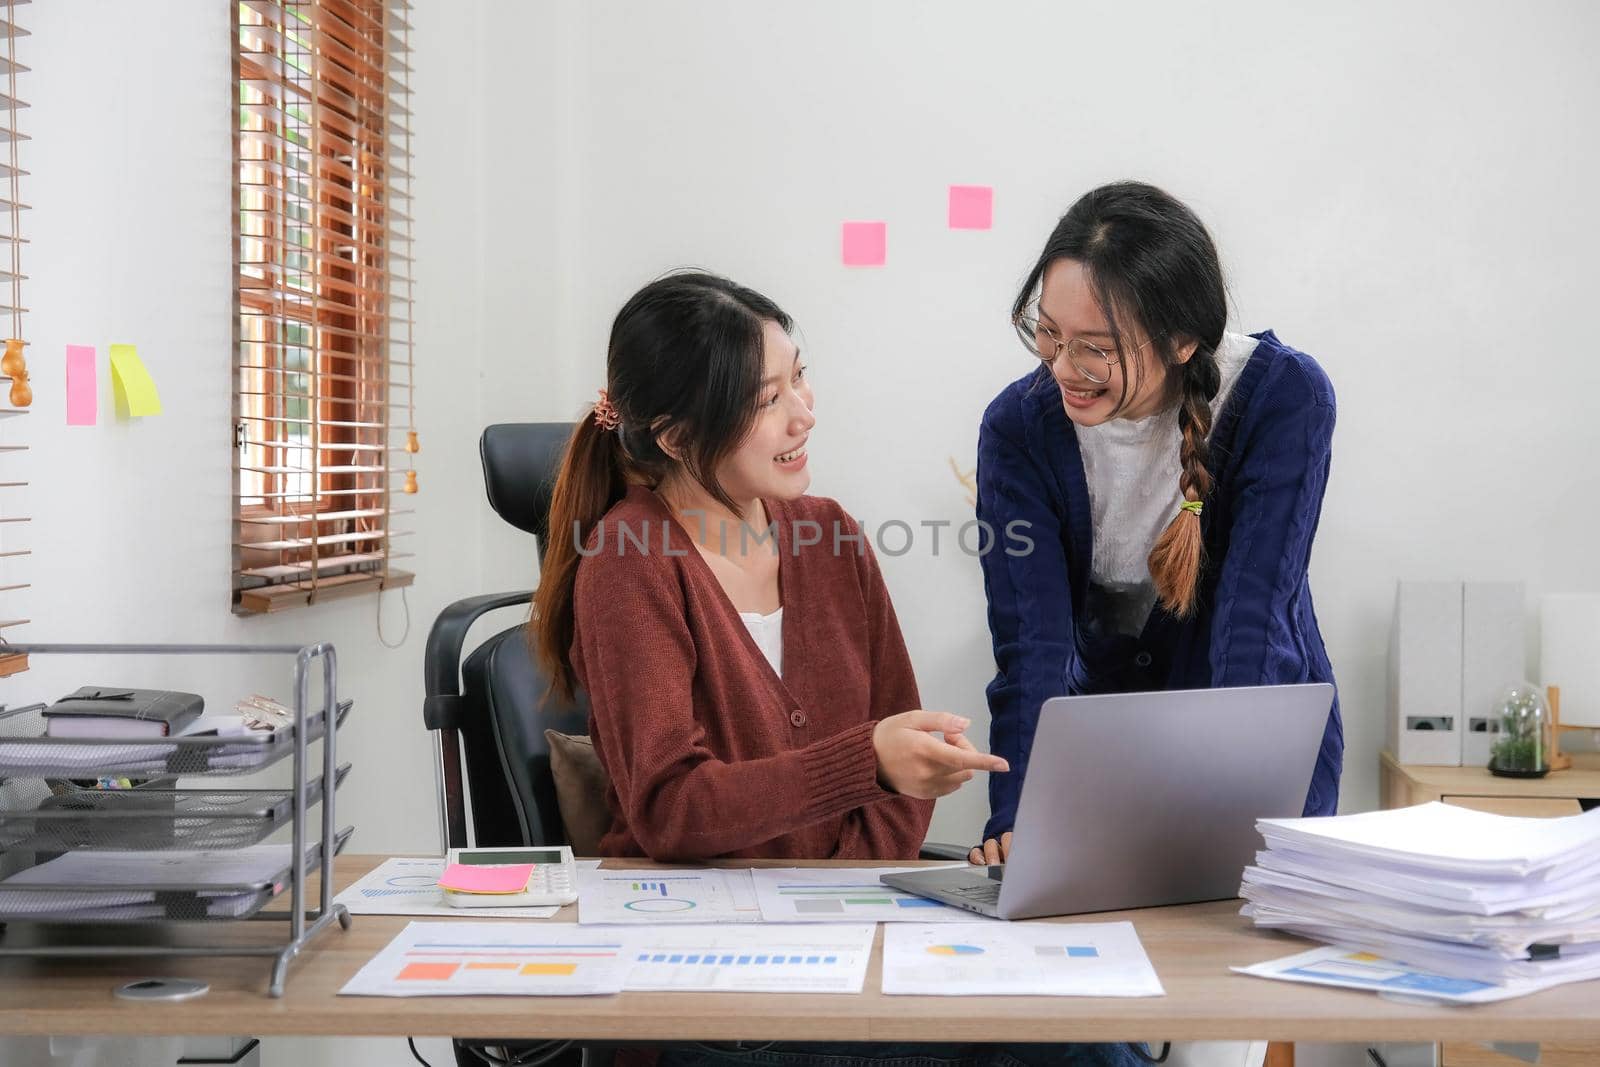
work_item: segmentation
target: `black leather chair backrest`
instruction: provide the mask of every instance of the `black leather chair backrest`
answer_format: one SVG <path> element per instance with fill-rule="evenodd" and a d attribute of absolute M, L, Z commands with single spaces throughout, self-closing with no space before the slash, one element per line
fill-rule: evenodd
<path fill-rule="evenodd" d="M 536 536 L 541 554 L 548 541 L 548 516 L 557 473 L 574 425 L 570 423 L 518 423 L 491 425 L 485 429 L 480 440 L 480 452 L 489 502 L 498 515 L 514 526 Z"/>
<path fill-rule="evenodd" d="M 566 841 L 557 806 L 544 729 L 583 734 L 587 727 L 587 701 L 563 702 L 549 695 L 549 679 L 530 654 L 525 628 L 530 592 L 477 596 L 451 604 L 435 621 L 425 649 L 426 697 L 424 713 L 427 726 L 441 732 L 447 844 L 466 846 L 466 797 L 470 797 L 474 842 L 480 846 L 559 844 Z M 496 424 L 485 429 L 479 445 L 490 506 L 512 525 L 535 535 L 541 552 L 548 536 L 548 513 L 557 471 L 573 424 Z M 523 620 L 483 641 L 462 663 L 461 655 L 468 629 L 487 611 L 522 606 Z M 464 789 L 455 763 L 457 747 L 468 778 Z"/>
<path fill-rule="evenodd" d="M 570 705 L 549 694 L 549 678 L 531 657 L 523 625 L 499 632 L 473 651 L 462 666 L 464 686 L 478 712 L 463 727 L 463 745 L 471 796 L 476 842 L 481 846 L 567 844 L 556 796 L 545 729 L 572 734 L 587 733 L 588 712 L 586 698 Z"/>

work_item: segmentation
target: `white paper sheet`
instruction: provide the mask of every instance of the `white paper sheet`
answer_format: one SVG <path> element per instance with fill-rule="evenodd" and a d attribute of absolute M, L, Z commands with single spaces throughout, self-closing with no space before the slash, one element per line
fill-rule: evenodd
<path fill-rule="evenodd" d="M 1162 996 L 1163 988 L 1131 923 L 985 923 L 932 925 L 892 924 L 884 926 L 883 993 L 888 994 L 948 995 L 1028 995 L 1126 997 Z"/>
<path fill-rule="evenodd" d="M 340 990 L 341 995 L 392 996 L 513 995 L 602 995 L 620 992 L 633 954 L 633 931 L 584 929 L 569 923 L 537 925 L 513 922 L 457 922 L 412 922 Z"/>
<path fill-rule="evenodd" d="M 5 881 L 4 886 L 57 885 L 79 887 L 141 887 L 214 891 L 269 885 L 291 864 L 292 853 L 290 844 L 268 844 L 228 850 L 110 851 L 72 851 L 13 875 Z M 308 857 L 316 854 L 315 842 L 307 850 Z"/>
<path fill-rule="evenodd" d="M 1451 872 L 1488 877 L 1518 878 L 1558 876 L 1567 868 L 1590 865 L 1600 845 L 1600 809 L 1566 817 L 1546 818 L 1503 816 L 1435 802 L 1405 808 L 1332 817 L 1260 820 L 1257 825 L 1270 848 L 1287 847 L 1303 853 L 1354 860 L 1375 859 L 1431 872 Z"/>
<path fill-rule="evenodd" d="M 1386 996 L 1427 999 L 1455 1003 L 1482 1003 L 1524 996 L 1574 979 L 1518 980 L 1501 985 L 1431 973 L 1368 953 L 1337 947 L 1323 947 L 1291 956 L 1244 967 L 1231 968 L 1234 972 L 1270 979 L 1375 991 Z"/>
<path fill-rule="evenodd" d="M 1562 945 L 1558 957 L 1545 959 L 1511 958 L 1495 950 L 1382 931 L 1345 923 L 1322 922 L 1248 903 L 1243 912 L 1259 926 L 1282 930 L 1329 944 L 1366 951 L 1383 958 L 1395 958 L 1432 973 L 1502 984 L 1514 980 L 1544 980 L 1557 977 L 1572 981 L 1600 978 L 1600 944 Z"/>
<path fill-rule="evenodd" d="M 1585 911 L 1596 896 L 1595 888 L 1600 882 L 1600 858 L 1592 865 L 1565 876 L 1533 884 L 1517 880 L 1482 880 L 1457 875 L 1449 878 L 1398 871 L 1374 862 L 1336 862 L 1281 847 L 1256 853 L 1256 864 L 1260 868 L 1353 889 L 1365 897 L 1379 897 L 1443 911 L 1488 915 L 1537 910 L 1550 918 L 1565 918 Z"/>
<path fill-rule="evenodd" d="M 898 868 L 758 869 L 752 871 L 755 892 L 763 921 L 770 923 L 927 922 L 973 922 L 975 914 L 883 885 L 878 879 L 881 874 L 932 868 Z"/>
<path fill-rule="evenodd" d="M 442 873 L 446 861 L 436 858 L 390 858 L 334 897 L 335 903 L 343 904 L 352 914 L 406 915 L 488 919 L 522 918 L 547 920 L 560 910 L 559 906 L 531 906 L 465 909 L 452 907 L 445 902 L 436 880 Z"/>
<path fill-rule="evenodd" d="M 652 924 L 760 923 L 761 917 L 749 870 L 675 869 L 625 870 L 578 869 L 579 922 L 586 925 L 607 924 Z"/>
<path fill-rule="evenodd" d="M 1555 921 L 1514 913 L 1491 916 L 1444 912 L 1365 898 L 1357 891 L 1275 872 L 1251 870 L 1247 874 L 1240 894 L 1252 903 L 1312 921 L 1361 926 L 1378 933 L 1409 934 L 1496 950 L 1508 956 L 1524 955 L 1533 944 L 1574 944 L 1600 941 L 1600 893 L 1594 907 L 1570 919 Z"/>
<path fill-rule="evenodd" d="M 627 990 L 772 992 L 781 993 L 861 993 L 877 927 L 872 924 L 837 924 L 824 926 L 735 925 L 693 926 L 629 930 L 636 946 L 625 986 Z"/>

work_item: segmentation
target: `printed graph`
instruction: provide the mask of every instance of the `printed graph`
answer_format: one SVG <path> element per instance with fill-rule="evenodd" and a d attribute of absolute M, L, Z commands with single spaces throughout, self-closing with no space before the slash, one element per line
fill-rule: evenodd
<path fill-rule="evenodd" d="M 945 957 L 960 956 L 973 956 L 985 954 L 985 949 L 979 946 L 967 944 L 936 944 L 929 946 L 926 950 L 928 954 Z"/>
<path fill-rule="evenodd" d="M 584 961 L 616 960 L 623 946 L 615 944 L 576 947 L 568 945 L 535 942 L 524 944 L 423 941 L 404 951 L 395 980 L 399 982 L 448 982 L 458 979 L 570 978 L 576 975 Z"/>
<path fill-rule="evenodd" d="M 943 907 L 939 902 L 899 892 L 881 884 L 862 883 L 824 886 L 797 884 L 781 884 L 776 888 L 777 896 L 791 904 L 796 914 L 804 916 L 835 915 L 851 916 L 854 912 L 864 918 L 867 911 L 905 909 L 912 910 L 937 909 Z"/>
<path fill-rule="evenodd" d="M 631 882 L 630 886 L 632 891 L 642 895 L 635 899 L 623 901 L 622 906 L 630 911 L 648 913 L 665 913 L 691 911 L 697 906 L 694 900 L 670 896 L 668 886 L 665 882 Z"/>
<path fill-rule="evenodd" d="M 360 891 L 363 897 L 369 899 L 406 896 L 411 897 L 423 896 L 432 897 L 436 895 L 437 876 L 427 874 L 394 875 L 386 879 L 381 887 L 363 887 Z"/>
<path fill-rule="evenodd" d="M 891 924 L 884 926 L 883 987 L 884 994 L 965 995 L 1154 996 L 1161 994 L 1161 986 L 1130 923 L 1019 924 L 986 922 L 963 924 Z"/>
<path fill-rule="evenodd" d="M 1413 970 L 1367 953 L 1350 953 L 1336 959 L 1328 959 L 1287 969 L 1282 973 L 1289 975 L 1357 983 L 1375 988 L 1442 994 L 1461 995 L 1491 988 L 1492 983 L 1429 974 Z"/>
<path fill-rule="evenodd" d="M 837 869 L 769 869 L 750 872 L 762 919 L 770 923 L 832 924 L 862 922 L 911 923 L 933 923 L 972 922 L 973 914 L 883 883 L 885 874 L 904 873 L 909 868 L 841 868 Z"/>
<path fill-rule="evenodd" d="M 651 930 L 631 949 L 627 989 L 688 989 L 769 992 L 855 992 L 861 990 L 876 928 L 871 923 L 805 926 L 676 926 Z"/>
<path fill-rule="evenodd" d="M 761 917 L 749 885 L 749 871 L 627 871 L 579 870 L 579 920 L 586 924 L 629 924 L 751 922 Z"/>
<path fill-rule="evenodd" d="M 636 963 L 660 963 L 692 965 L 757 966 L 835 965 L 840 961 L 837 955 L 728 954 L 706 953 L 639 953 L 636 957 Z"/>

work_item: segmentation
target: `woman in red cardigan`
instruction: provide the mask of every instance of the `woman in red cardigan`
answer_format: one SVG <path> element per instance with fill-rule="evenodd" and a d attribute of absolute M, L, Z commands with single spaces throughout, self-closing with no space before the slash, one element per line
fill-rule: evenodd
<path fill-rule="evenodd" d="M 611 825 L 602 854 L 690 862 L 720 857 L 915 859 L 937 797 L 955 790 L 978 770 L 1004 771 L 1005 762 L 974 750 L 959 716 L 921 710 L 912 668 L 882 576 L 856 522 L 833 501 L 809 496 L 805 442 L 814 424 L 811 390 L 784 312 L 761 295 L 710 275 L 675 273 L 648 285 L 624 306 L 614 323 L 602 400 L 573 433 L 552 500 L 550 538 L 535 604 L 537 647 L 558 692 L 587 691 L 596 752 L 609 774 Z"/>
<path fill-rule="evenodd" d="M 553 496 L 549 539 L 534 607 L 534 646 L 558 693 L 588 692 L 595 749 L 609 776 L 610 828 L 600 847 L 603 855 L 688 863 L 722 857 L 887 860 L 917 857 L 934 799 L 958 788 L 978 770 L 1006 772 L 1006 761 L 977 751 L 964 735 L 967 719 L 922 709 L 907 652 L 882 575 L 858 524 L 832 500 L 808 496 L 806 442 L 815 423 L 812 394 L 785 314 L 767 298 L 716 276 L 675 273 L 646 286 L 621 309 L 612 325 L 605 390 L 571 438 Z M 1003 1063 L 1106 1064 L 1133 1062 L 1124 1046 L 784 1046 L 784 1063 L 841 1063 L 909 1056 L 966 1067 Z M 668 1052 L 670 1063 L 741 1061 L 746 1053 Z"/>

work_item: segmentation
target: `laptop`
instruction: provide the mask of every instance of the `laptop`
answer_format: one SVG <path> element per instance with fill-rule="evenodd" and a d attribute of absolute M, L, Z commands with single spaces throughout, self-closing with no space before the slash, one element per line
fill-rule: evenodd
<path fill-rule="evenodd" d="M 1229 899 L 1238 896 L 1242 872 L 1262 844 L 1254 825 L 1259 818 L 1301 816 L 1334 694 L 1332 684 L 1311 684 L 1061 697 L 1046 701 L 1041 711 L 1020 801 L 1010 860 L 1006 865 L 885 874 L 881 882 L 904 891 L 991 917 L 1017 919 Z"/>

